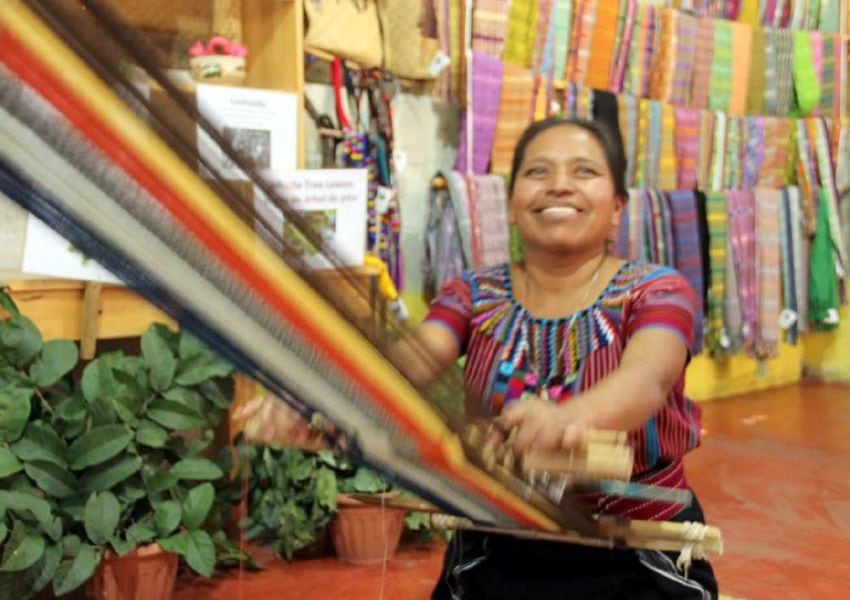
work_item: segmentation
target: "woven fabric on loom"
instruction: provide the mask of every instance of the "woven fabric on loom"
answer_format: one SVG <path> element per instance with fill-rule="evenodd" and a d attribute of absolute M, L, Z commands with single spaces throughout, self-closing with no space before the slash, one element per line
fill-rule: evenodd
<path fill-rule="evenodd" d="M 700 115 L 699 111 L 678 106 L 675 110 L 675 145 L 677 169 L 677 182 L 676 189 L 685 190 L 691 190 L 697 188 L 697 164 L 699 152 L 699 141 Z"/>
<path fill-rule="evenodd" d="M 758 332 L 754 349 L 757 357 L 764 358 L 775 356 L 778 350 L 779 332 L 779 317 L 781 309 L 781 273 L 779 205 L 781 198 L 780 191 L 757 188 L 755 192 L 756 196 L 756 259 L 758 278 Z"/>
<path fill-rule="evenodd" d="M 538 18 L 538 3 L 534 0 L 512 0 L 508 24 L 508 31 L 502 57 L 506 64 L 519 67 L 528 68 L 531 64 L 533 56 L 536 31 L 536 25 Z"/>
<path fill-rule="evenodd" d="M 755 195 L 750 191 L 734 190 L 727 193 L 727 207 L 730 239 L 735 257 L 735 263 L 739 294 L 744 325 L 743 331 L 747 350 L 752 352 L 758 332 L 759 304 L 759 282 L 756 246 L 756 218 Z"/>
<path fill-rule="evenodd" d="M 694 57 L 693 77 L 691 91 L 691 107 L 703 109 L 708 108 L 712 79 L 712 67 L 714 47 L 714 21 L 707 19 L 700 19 L 697 26 L 696 45 Z"/>
<path fill-rule="evenodd" d="M 673 216 L 673 236 L 675 241 L 674 254 L 674 266 L 690 283 L 696 295 L 698 306 L 697 315 L 702 315 L 704 308 L 702 303 L 704 295 L 703 284 L 703 271 L 701 241 L 699 231 L 699 220 L 695 193 L 687 191 L 675 191 L 667 193 Z M 694 355 L 701 351 L 703 339 L 703 320 L 698 317 L 694 319 L 695 333 L 695 342 Z"/>
<path fill-rule="evenodd" d="M 554 29 L 554 41 L 553 45 L 554 61 L 554 69 L 553 76 L 556 81 L 562 81 L 566 79 L 566 69 L 573 15 L 573 4 L 572 0 L 556 0 L 553 11 Z"/>
<path fill-rule="evenodd" d="M 711 67 L 709 98 L 709 109 L 717 111 L 729 111 L 732 89 L 732 80 L 733 36 L 732 23 L 727 21 L 715 21 L 714 29 L 713 57 Z"/>
<path fill-rule="evenodd" d="M 706 344 L 712 356 L 721 356 L 726 353 L 729 343 L 725 328 L 724 314 L 726 253 L 727 239 L 727 225 L 728 219 L 725 194 L 719 193 L 707 193 L 706 198 L 706 211 L 710 234 L 709 251 L 711 274 L 708 296 L 708 328 L 706 334 Z"/>
<path fill-rule="evenodd" d="M 509 175 L 515 146 L 521 135 L 530 122 L 534 92 L 534 76 L 528 69 L 510 65 L 506 65 L 504 70 L 495 137 L 493 143 L 493 151 L 491 165 L 491 173 L 502 175 Z"/>
<path fill-rule="evenodd" d="M 670 98 L 672 89 L 672 79 L 674 75 L 677 56 L 677 45 L 678 41 L 677 22 L 678 12 L 672 9 L 666 8 L 658 11 L 656 21 L 658 28 L 657 42 L 650 71 L 649 97 L 655 100 L 667 102 Z"/>
<path fill-rule="evenodd" d="M 480 175 L 487 172 L 492 152 L 502 86 L 503 72 L 503 65 L 501 61 L 486 54 L 473 53 L 473 93 L 472 98 L 473 130 L 473 160 L 472 171 Z M 466 133 L 467 119 L 465 114 L 461 123 L 457 164 L 457 169 L 463 172 L 467 171 L 467 137 Z"/>
<path fill-rule="evenodd" d="M 481 53 L 496 58 L 500 58 L 503 51 L 508 30 L 508 23 L 511 7 L 511 0 L 477 0 L 473 14 L 472 47 L 474 52 Z"/>
<path fill-rule="evenodd" d="M 594 1 L 595 7 L 595 20 L 593 32 L 590 44 L 590 53 L 585 82 L 588 87 L 603 90 L 608 90 L 611 84 L 611 72 L 616 44 L 616 38 L 619 10 L 618 2 L 610 0 L 600 1 Z"/>
<path fill-rule="evenodd" d="M 472 268 L 486 267 L 509 262 L 510 256 L 509 231 L 507 213 L 507 193 L 504 178 L 496 175 L 474 175 L 469 183 L 472 212 L 475 216 L 476 230 L 475 258 Z"/>
<path fill-rule="evenodd" d="M 729 111 L 735 115 L 742 115 L 746 112 L 747 104 L 747 96 L 751 71 L 752 45 L 752 27 L 741 23 L 731 23 L 732 31 L 732 50 L 734 59 L 732 63 L 732 84 L 729 105 Z"/>

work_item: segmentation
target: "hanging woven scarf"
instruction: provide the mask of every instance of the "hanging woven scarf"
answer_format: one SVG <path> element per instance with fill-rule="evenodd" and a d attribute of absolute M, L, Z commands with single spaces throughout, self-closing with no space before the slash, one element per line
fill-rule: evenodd
<path fill-rule="evenodd" d="M 796 324 L 798 333 L 803 333 L 808 330 L 807 313 L 808 315 L 808 274 L 809 268 L 808 241 L 803 226 L 803 220 L 799 189 L 795 187 L 786 188 L 789 201 L 789 216 L 793 256 L 794 273 L 795 277 L 794 286 L 798 317 Z"/>
<path fill-rule="evenodd" d="M 793 77 L 796 102 L 796 108 L 795 115 L 800 116 L 807 116 L 818 105 L 820 94 L 820 83 L 817 72 L 816 63 L 811 40 L 808 32 L 802 31 L 793 32 Z"/>
<path fill-rule="evenodd" d="M 619 5 L 617 1 L 608 0 L 600 2 L 592 2 L 595 6 L 593 28 L 589 49 L 590 55 L 588 60 L 585 84 L 589 87 L 601 90 L 608 90 L 611 85 L 611 74 L 616 43 L 617 25 L 619 17 Z"/>
<path fill-rule="evenodd" d="M 633 96 L 618 95 L 617 99 L 618 105 L 618 116 L 621 134 L 623 139 L 626 162 L 626 186 L 631 187 L 637 187 L 636 178 L 636 166 L 638 159 L 638 153 L 639 121 L 637 101 Z"/>
<path fill-rule="evenodd" d="M 479 268 L 501 264 L 510 260 L 509 230 L 507 216 L 507 194 L 504 178 L 494 175 L 476 175 L 471 177 L 469 183 L 471 212 L 475 216 L 471 219 L 475 226 L 474 261 L 472 267 Z"/>
<path fill-rule="evenodd" d="M 668 102 L 672 92 L 672 78 L 675 71 L 677 35 L 677 11 L 665 7 L 656 13 L 657 41 L 650 70 L 649 97 L 655 100 Z"/>
<path fill-rule="evenodd" d="M 821 92 L 818 110 L 818 114 L 826 117 L 831 116 L 835 119 L 839 116 L 835 112 L 835 98 L 836 80 L 839 74 L 836 69 L 838 51 L 840 47 L 839 35 L 830 34 L 826 35 L 822 38 L 822 64 L 820 72 L 820 86 Z M 814 37 L 815 32 L 811 33 Z"/>
<path fill-rule="evenodd" d="M 675 137 L 676 129 L 676 121 L 674 107 L 668 104 L 659 104 L 661 122 L 660 135 L 657 187 L 666 190 L 671 190 L 677 188 L 677 167 Z"/>
<path fill-rule="evenodd" d="M 732 23 L 725 21 L 716 21 L 714 25 L 713 59 L 711 65 L 711 73 L 709 83 L 709 109 L 717 111 L 729 111 L 732 90 L 733 75 L 732 71 L 733 43 L 733 34 Z"/>
<path fill-rule="evenodd" d="M 485 54 L 474 53 L 472 62 L 473 66 L 473 93 L 472 98 L 473 130 L 473 157 L 472 172 L 482 174 L 487 172 L 492 152 L 501 95 L 503 75 L 503 66 L 502 62 Z M 467 171 L 467 136 L 466 132 L 467 122 L 466 113 L 461 121 L 458 155 L 456 169 L 463 172 Z"/>
<path fill-rule="evenodd" d="M 474 52 L 487 55 L 497 59 L 501 58 L 504 47 L 508 29 L 508 23 L 511 7 L 511 0 L 477 0 L 473 11 L 472 34 L 472 48 Z"/>
<path fill-rule="evenodd" d="M 731 74 L 732 78 L 728 111 L 734 115 L 742 115 L 746 112 L 747 104 L 747 96 L 751 74 L 752 42 L 752 36 L 753 28 L 745 24 L 739 23 L 731 23 L 732 37 L 732 70 Z"/>
<path fill-rule="evenodd" d="M 677 163 L 677 189 L 686 190 L 694 190 L 697 186 L 697 164 L 699 152 L 699 133 L 700 115 L 698 110 L 679 107 L 675 109 L 675 148 Z"/>
<path fill-rule="evenodd" d="M 689 106 L 691 101 L 691 90 L 696 50 L 697 20 L 689 15 L 679 14 L 677 19 L 675 68 L 669 102 L 679 106 Z"/>
<path fill-rule="evenodd" d="M 829 227 L 825 194 L 821 193 L 819 197 L 819 206 L 817 212 L 817 226 L 811 249 L 809 280 L 809 301 L 808 320 L 815 331 L 828 331 L 836 328 L 838 324 L 838 307 L 839 301 L 838 280 L 836 276 L 834 255 Z"/>
<path fill-rule="evenodd" d="M 709 250 L 711 277 L 708 292 L 708 328 L 706 334 L 706 345 L 712 357 L 725 356 L 729 347 L 729 337 L 725 330 L 724 314 L 726 253 L 727 239 L 727 218 L 726 196 L 721 193 L 707 193 L 706 197 L 706 212 L 710 237 Z"/>
<path fill-rule="evenodd" d="M 756 247 L 755 197 L 751 191 L 734 190 L 727 193 L 728 204 L 729 234 L 735 258 L 735 263 L 739 294 L 744 323 L 743 328 L 746 348 L 750 351 L 754 349 L 758 328 L 759 307 L 758 298 L 758 278 L 756 260 L 757 256 Z"/>
<path fill-rule="evenodd" d="M 695 335 L 694 354 L 698 354 L 702 349 L 703 326 L 702 319 L 698 316 L 703 314 L 704 308 L 702 302 L 704 294 L 702 251 L 699 229 L 699 219 L 696 194 L 689 191 L 674 191 L 669 193 L 667 197 L 673 214 L 674 266 L 690 283 L 696 295 L 698 302 L 697 318 L 694 319 Z"/>
<path fill-rule="evenodd" d="M 782 275 L 783 318 L 780 319 L 780 323 L 785 332 L 785 339 L 792 344 L 796 344 L 798 335 L 796 322 L 799 318 L 799 310 L 797 305 L 795 263 L 794 257 L 792 212 L 790 204 L 791 200 L 787 188 L 782 188 L 781 193 L 781 200 L 779 204 L 780 244 L 780 252 Z"/>
<path fill-rule="evenodd" d="M 779 319 L 781 307 L 782 289 L 781 259 L 780 252 L 780 230 L 779 207 L 781 196 L 779 190 L 769 190 L 761 188 L 756 190 L 756 259 L 758 279 L 758 324 L 756 342 L 754 348 L 756 356 L 760 358 L 767 358 L 775 356 L 778 350 L 779 332 Z"/>
<path fill-rule="evenodd" d="M 810 134 L 815 141 L 815 148 L 818 173 L 821 188 L 826 195 L 829 224 L 832 242 L 838 256 L 838 262 L 842 269 L 848 264 L 838 210 L 838 197 L 829 140 L 829 132 L 824 119 L 811 119 L 808 123 Z"/>
<path fill-rule="evenodd" d="M 508 24 L 508 32 L 502 57 L 506 64 L 524 68 L 530 67 L 532 62 L 537 29 L 536 24 L 538 20 L 538 2 L 531 0 L 512 0 Z"/>
<path fill-rule="evenodd" d="M 758 186 L 773 188 L 779 188 L 785 186 L 786 170 L 789 159 L 793 154 L 791 150 L 791 141 L 795 135 L 794 121 L 771 117 L 765 117 L 761 121 L 764 127 L 764 136 L 763 157 L 758 177 Z"/>
<path fill-rule="evenodd" d="M 765 111 L 764 105 L 765 93 L 767 62 L 765 40 L 765 30 L 760 27 L 752 27 L 751 64 L 749 78 L 749 88 L 747 92 L 747 104 L 746 113 L 752 115 L 762 115 Z"/>
<path fill-rule="evenodd" d="M 711 190 L 711 169 L 713 152 L 714 136 L 714 114 L 708 111 L 700 111 L 700 131 L 697 166 L 697 188 L 703 190 Z"/>
<path fill-rule="evenodd" d="M 712 79 L 715 31 L 715 22 L 708 19 L 700 19 L 698 23 L 694 59 L 693 78 L 691 90 L 691 107 L 703 109 L 708 108 L 709 102 L 709 94 L 711 87 Z"/>
<path fill-rule="evenodd" d="M 758 186 L 759 173 L 764 162 L 765 146 L 765 134 L 764 119 L 760 117 L 752 117 L 745 119 L 747 129 L 742 178 L 742 189 L 750 189 Z"/>
<path fill-rule="evenodd" d="M 555 29 L 554 34 L 554 45 L 553 49 L 554 57 L 554 71 L 553 76 L 556 81 L 562 81 L 566 79 L 566 69 L 573 15 L 573 0 L 556 0 L 553 12 L 554 25 Z"/>
<path fill-rule="evenodd" d="M 776 96 L 777 114 L 783 116 L 791 115 L 794 104 L 795 96 L 794 78 L 796 74 L 794 67 L 795 45 L 794 32 L 786 30 L 775 30 L 776 74 Z"/>
<path fill-rule="evenodd" d="M 722 112 L 714 112 L 714 135 L 712 147 L 712 152 L 710 172 L 710 190 L 717 191 L 724 189 L 724 168 L 726 157 L 726 143 L 728 128 L 727 123 L 728 119 L 726 114 Z"/>
<path fill-rule="evenodd" d="M 620 6 L 617 35 L 617 47 L 614 56 L 614 63 L 612 67 L 611 90 L 616 93 L 624 91 L 625 79 L 634 31 L 637 7 L 637 0 L 620 0 Z"/>
<path fill-rule="evenodd" d="M 524 130 L 530 122 L 534 92 L 534 76 L 528 69 L 507 65 L 504 68 L 495 136 L 493 142 L 493 150 L 491 166 L 492 173 L 502 175 L 509 175 L 513 154 L 516 144 Z"/>
<path fill-rule="evenodd" d="M 727 238 L 725 280 L 726 285 L 725 294 L 724 321 L 729 343 L 727 350 L 728 354 L 736 354 L 742 352 L 744 348 L 743 319 L 737 275 L 735 265 L 735 256 L 731 238 Z"/>
<path fill-rule="evenodd" d="M 727 127 L 727 132 L 725 146 L 725 151 L 723 185 L 724 189 L 737 189 L 742 187 L 744 156 L 743 142 L 745 142 L 742 130 L 742 119 L 739 117 L 732 116 L 728 118 Z"/>
<path fill-rule="evenodd" d="M 647 3 L 638 3 L 635 15 L 635 22 L 629 52 L 627 71 L 624 83 L 624 91 L 637 97 L 645 97 L 648 93 L 650 70 L 653 55 L 654 25 L 655 8 Z"/>

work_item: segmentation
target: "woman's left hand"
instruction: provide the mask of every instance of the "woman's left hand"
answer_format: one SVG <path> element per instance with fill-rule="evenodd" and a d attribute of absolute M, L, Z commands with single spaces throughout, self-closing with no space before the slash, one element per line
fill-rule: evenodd
<path fill-rule="evenodd" d="M 499 428 L 506 432 L 517 429 L 513 447 L 515 452 L 522 454 L 532 451 L 570 450 L 582 444 L 591 426 L 592 421 L 589 409 L 577 398 L 558 405 L 536 398 L 518 402 L 506 409 L 495 421 Z"/>

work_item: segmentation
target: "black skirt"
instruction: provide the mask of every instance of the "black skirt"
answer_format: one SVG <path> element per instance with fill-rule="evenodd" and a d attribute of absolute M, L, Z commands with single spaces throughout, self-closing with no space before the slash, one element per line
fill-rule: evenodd
<path fill-rule="evenodd" d="M 675 566 L 677 554 L 667 552 L 623 549 L 610 550 L 562 543 L 522 539 L 510 536 L 458 531 L 447 549 L 442 572 L 432 596 L 434 600 L 545 599 L 595 600 L 624 599 L 633 600 L 674 599 L 715 600 L 719 593 L 711 565 L 706 560 L 694 560 L 685 576 Z M 705 522 L 702 510 L 695 496 L 693 503 L 670 520 Z"/>

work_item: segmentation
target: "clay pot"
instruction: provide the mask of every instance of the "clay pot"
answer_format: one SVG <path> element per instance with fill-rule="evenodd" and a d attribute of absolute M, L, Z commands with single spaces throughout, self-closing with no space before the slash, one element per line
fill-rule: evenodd
<path fill-rule="evenodd" d="M 210 55 L 189 58 L 190 67 L 193 79 L 198 82 L 231 85 L 239 85 L 243 83 L 246 76 L 246 58 L 226 55 Z"/>
<path fill-rule="evenodd" d="M 330 522 L 331 537 L 338 557 L 343 561 L 359 565 L 378 564 L 393 557 L 397 551 L 402 534 L 405 514 L 403 509 L 381 507 L 379 504 L 364 503 L 341 494 L 338 498 L 338 510 Z"/>
<path fill-rule="evenodd" d="M 155 543 L 139 548 L 130 554 L 120 557 L 110 552 L 106 553 L 96 573 L 86 584 L 86 596 L 93 600 L 169 600 L 173 593 L 178 567 L 178 556 L 164 551 Z"/>

